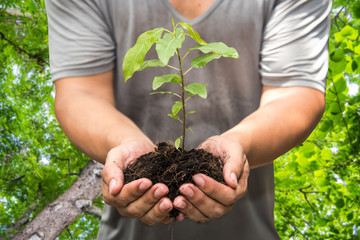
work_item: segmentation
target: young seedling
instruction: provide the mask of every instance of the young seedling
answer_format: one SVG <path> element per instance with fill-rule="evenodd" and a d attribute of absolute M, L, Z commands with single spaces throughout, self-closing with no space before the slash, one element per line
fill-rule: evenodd
<path fill-rule="evenodd" d="M 203 40 L 197 32 L 195 32 L 190 24 L 184 22 L 180 22 L 176 24 L 172 21 L 173 28 L 172 31 L 162 28 L 156 28 L 142 33 L 138 38 L 135 44 L 126 54 L 123 63 L 123 71 L 125 82 L 132 77 L 136 71 L 141 71 L 146 68 L 151 67 L 168 67 L 176 72 L 166 75 L 154 77 L 152 88 L 155 92 L 150 94 L 171 94 L 180 99 L 172 105 L 171 113 L 167 115 L 178 121 L 182 124 L 182 135 L 175 140 L 175 146 L 178 150 L 182 142 L 182 153 L 184 150 L 187 130 L 193 132 L 190 126 L 187 126 L 186 119 L 189 114 L 196 113 L 192 110 L 187 112 L 186 107 L 187 101 L 193 96 L 197 95 L 205 99 L 207 98 L 206 84 L 194 83 L 187 84 L 184 79 L 185 75 L 194 68 L 201 68 L 211 61 L 223 57 L 239 58 L 237 51 L 221 42 L 208 43 Z M 191 62 L 191 67 L 184 72 L 183 65 L 184 60 L 189 53 L 194 50 L 198 50 L 206 54 L 194 58 Z M 187 53 L 181 58 L 179 50 L 182 46 L 187 36 L 196 41 L 199 45 L 195 47 L 188 49 Z M 155 91 L 166 83 L 176 84 L 180 86 L 180 92 L 166 91 Z M 155 48 L 159 59 L 155 59 L 146 61 L 144 60 L 147 53 L 154 44 L 156 44 Z M 178 67 L 169 65 L 169 60 L 176 55 L 179 63 Z M 183 113 L 179 116 L 180 111 Z"/>

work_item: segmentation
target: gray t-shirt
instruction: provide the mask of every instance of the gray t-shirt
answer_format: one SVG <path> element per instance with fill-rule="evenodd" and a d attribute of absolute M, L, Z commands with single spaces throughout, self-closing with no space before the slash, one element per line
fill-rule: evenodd
<path fill-rule="evenodd" d="M 331 6 L 331 0 L 217 0 L 207 12 L 194 20 L 187 20 L 174 10 L 167 0 L 88 0 L 84 1 L 56 0 L 46 0 L 49 22 L 50 61 L 53 81 L 66 77 L 91 75 L 114 69 L 115 73 L 114 85 L 117 108 L 129 117 L 155 142 L 175 139 L 181 135 L 181 128 L 176 121 L 167 116 L 175 99 L 166 95 L 150 95 L 153 76 L 174 73 L 170 68 L 150 68 L 136 74 L 125 85 L 121 67 L 125 53 L 131 47 L 142 32 L 158 27 L 172 28 L 171 19 L 188 22 L 208 42 L 221 41 L 232 47 L 236 48 L 240 56 L 238 60 L 223 58 L 212 62 L 202 69 L 194 69 L 186 75 L 185 81 L 192 82 L 207 83 L 208 95 L 207 101 L 195 96 L 188 104 L 188 109 L 197 110 L 189 119 L 189 124 L 196 134 L 188 136 L 187 148 L 195 147 L 208 137 L 222 133 L 231 128 L 258 108 L 263 85 L 284 87 L 291 86 L 302 86 L 314 88 L 324 92 L 328 65 L 328 52 L 327 47 L 330 24 L 329 17 Z M 201 224 L 185 220 L 175 224 L 175 240 L 194 239 L 198 240 L 239 239 L 278 239 L 274 224 L 273 210 L 274 202 L 274 187 L 273 164 L 252 169 L 249 178 L 247 195 L 238 201 L 231 212 L 220 218 Z M 116 210 L 110 206 L 105 205 L 98 238 L 102 240 L 106 239 L 143 240 L 149 239 L 166 240 L 170 239 L 170 229 L 168 225 L 157 224 L 151 227 L 145 226 L 138 220 L 120 216 Z M 183 49 L 187 49 L 196 45 L 195 41 L 187 40 Z M 146 59 L 156 59 L 156 53 L 153 48 Z M 200 53 L 192 51 L 188 59 L 192 59 Z M 169 64 L 177 66 L 174 58 Z M 172 90 L 165 86 L 160 90 Z M 189 63 L 185 63 L 185 69 L 189 68 Z"/>

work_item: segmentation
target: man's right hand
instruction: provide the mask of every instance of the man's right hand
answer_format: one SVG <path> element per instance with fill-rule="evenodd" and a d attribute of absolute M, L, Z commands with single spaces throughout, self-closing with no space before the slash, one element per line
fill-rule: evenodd
<path fill-rule="evenodd" d="M 160 183 L 153 185 L 149 179 L 144 178 L 136 180 L 124 185 L 124 177 L 123 173 L 128 166 L 132 163 L 140 156 L 149 152 L 153 151 L 155 146 L 147 141 L 129 140 L 124 142 L 120 145 L 110 150 L 107 156 L 104 168 L 102 174 L 103 182 L 102 186 L 103 198 L 106 203 L 116 208 L 120 215 L 137 218 L 142 222 L 148 225 L 152 225 L 158 222 L 165 224 L 171 223 L 172 219 L 168 216 L 173 207 L 172 203 L 169 198 L 165 197 L 168 194 L 169 190 L 166 185 Z"/>
<path fill-rule="evenodd" d="M 173 206 L 170 200 L 164 197 L 168 192 L 168 188 L 162 184 L 153 185 L 149 179 L 139 179 L 123 186 L 124 181 L 123 172 L 129 164 L 136 160 L 139 156 L 154 150 L 154 145 L 132 120 L 116 109 L 113 84 L 113 70 L 95 75 L 64 78 L 55 81 L 56 90 L 55 105 L 55 112 L 58 120 L 63 130 L 78 149 L 91 158 L 104 164 L 103 175 L 103 197 L 105 202 L 118 209 L 121 215 L 138 218 L 146 224 L 151 225 L 157 222 L 167 223 L 171 221 L 168 216 Z"/>

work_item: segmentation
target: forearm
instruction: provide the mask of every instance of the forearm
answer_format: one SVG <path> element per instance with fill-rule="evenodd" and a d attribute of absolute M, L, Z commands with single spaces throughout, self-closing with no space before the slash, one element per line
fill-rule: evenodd
<path fill-rule="evenodd" d="M 109 150 L 114 147 L 121 144 L 125 140 L 139 138 L 146 138 L 133 122 L 119 112 L 112 106 L 106 103 L 101 100 L 97 100 L 90 96 L 83 95 L 74 97 L 66 101 L 67 103 L 61 106 L 56 106 L 57 117 L 60 124 L 65 133 L 77 148 L 91 158 L 103 163 Z"/>
<path fill-rule="evenodd" d="M 285 153 L 305 140 L 314 128 L 320 119 L 322 115 L 324 107 L 324 99 L 323 94 L 314 89 L 298 88 L 289 91 L 268 97 L 264 94 L 259 108 L 233 128 L 223 134 L 223 135 L 231 138 L 239 142 L 243 147 L 251 168 L 253 168 L 268 164 L 278 157 Z M 295 90 L 297 94 L 293 94 Z"/>
<path fill-rule="evenodd" d="M 133 122 L 115 108 L 112 88 L 110 87 L 112 75 L 107 73 L 89 78 L 76 78 L 64 80 L 60 80 L 56 83 L 55 112 L 58 120 L 64 132 L 76 147 L 81 151 L 90 157 L 104 164 L 108 151 L 123 142 L 132 139 L 139 139 L 151 142 Z"/>

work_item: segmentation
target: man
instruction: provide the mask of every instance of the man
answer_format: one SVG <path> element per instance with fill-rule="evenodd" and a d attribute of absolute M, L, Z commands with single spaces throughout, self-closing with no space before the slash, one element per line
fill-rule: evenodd
<path fill-rule="evenodd" d="M 305 140 L 320 119 L 324 109 L 324 97 L 328 59 L 327 45 L 331 4 L 330 0 L 207 0 L 111 0 L 107 1 L 95 0 L 81 1 L 47 0 L 51 69 L 56 89 L 55 110 L 59 123 L 71 141 L 82 151 L 90 157 L 105 164 L 103 172 L 103 197 L 106 202 L 98 239 L 169 239 L 168 223 L 172 221 L 167 215 L 174 207 L 180 211 L 175 228 L 175 239 L 278 239 L 273 219 L 274 190 L 272 161 L 293 147 Z M 239 51 L 240 60 L 222 59 L 210 63 L 203 69 L 191 71 L 185 78 L 208 84 L 209 99 L 205 101 L 195 98 L 188 105 L 198 112 L 189 119 L 189 124 L 197 134 L 189 137 L 188 148 L 199 146 L 217 155 L 226 156 L 224 160 L 224 177 L 227 185 L 223 185 L 202 174 L 198 174 L 193 177 L 195 184 L 186 184 L 180 188 L 181 194 L 172 203 L 166 196 L 169 190 L 163 183 L 153 185 L 149 179 L 140 179 L 123 185 L 123 170 L 138 157 L 154 149 L 154 142 L 177 138 L 180 128 L 174 120 L 166 116 L 173 101 L 162 96 L 148 95 L 151 90 L 151 81 L 154 76 L 170 73 L 168 69 L 147 69 L 134 75 L 133 80 L 124 85 L 121 68 L 124 55 L 142 32 L 158 27 L 170 28 L 172 18 L 176 21 L 187 21 L 208 42 L 221 41 Z M 195 42 L 185 41 L 184 49 L 196 46 Z M 151 59 L 157 58 L 154 50 L 147 56 Z M 197 56 L 192 53 L 189 59 Z"/>

